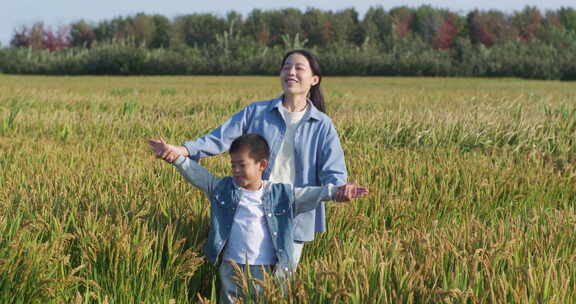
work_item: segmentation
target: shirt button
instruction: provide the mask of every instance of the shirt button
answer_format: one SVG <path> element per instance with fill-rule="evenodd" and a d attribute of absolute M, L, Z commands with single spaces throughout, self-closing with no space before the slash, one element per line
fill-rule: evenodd
<path fill-rule="evenodd" d="M 224 205 L 225 202 L 223 201 L 219 204 Z"/>
<path fill-rule="evenodd" d="M 268 213 L 268 217 L 271 217 L 273 215 L 270 213 Z"/>
<path fill-rule="evenodd" d="M 273 235 L 276 236 L 277 236 L 277 232 L 273 232 Z"/>

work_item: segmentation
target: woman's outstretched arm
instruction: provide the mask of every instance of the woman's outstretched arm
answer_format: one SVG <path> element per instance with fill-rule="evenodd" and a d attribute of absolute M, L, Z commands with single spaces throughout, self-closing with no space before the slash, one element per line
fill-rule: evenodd
<path fill-rule="evenodd" d="M 248 108 L 244 108 L 231 117 L 221 125 L 209 133 L 198 138 L 192 141 L 187 141 L 183 143 L 183 148 L 187 149 L 187 156 L 194 160 L 198 161 L 201 158 L 220 154 L 226 152 L 229 148 L 233 140 L 244 134 L 247 123 Z"/>
<path fill-rule="evenodd" d="M 209 133 L 191 141 L 184 142 L 182 146 L 169 145 L 165 145 L 158 149 L 154 149 L 155 156 L 171 163 L 175 161 L 180 156 L 185 156 L 197 161 L 201 158 L 220 154 L 227 151 L 232 141 L 243 134 L 246 123 L 246 116 L 248 109 L 244 108 L 231 117 L 221 125 Z M 152 139 L 151 141 L 159 142 L 163 139 Z"/>

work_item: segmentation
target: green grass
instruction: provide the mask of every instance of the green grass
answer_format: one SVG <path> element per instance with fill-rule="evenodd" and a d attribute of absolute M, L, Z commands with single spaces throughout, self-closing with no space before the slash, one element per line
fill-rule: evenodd
<path fill-rule="evenodd" d="M 328 209 L 328 231 L 305 246 L 303 260 L 285 299 L 281 299 L 269 281 L 265 288 L 270 302 L 314 303 L 576 303 L 576 241 L 573 236 L 576 225 L 576 147 L 576 85 L 572 83 L 500 79 L 392 78 L 325 78 L 323 83 L 330 114 L 338 129 L 346 155 L 350 180 L 369 187 L 370 196 L 347 205 L 331 205 Z M 207 235 L 209 209 L 203 193 L 186 184 L 172 167 L 153 158 L 144 140 L 163 136 L 169 143 L 180 143 L 204 134 L 251 101 L 273 98 L 281 93 L 277 77 L 51 77 L 0 75 L 0 303 L 207 303 L 214 292 L 214 268 L 203 261 L 200 250 Z M 216 174 L 227 174 L 228 161 L 225 155 L 201 161 Z"/>

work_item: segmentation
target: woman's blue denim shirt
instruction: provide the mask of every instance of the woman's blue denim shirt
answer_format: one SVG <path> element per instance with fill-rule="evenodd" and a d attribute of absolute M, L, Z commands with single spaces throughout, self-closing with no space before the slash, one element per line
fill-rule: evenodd
<path fill-rule="evenodd" d="M 344 155 L 336 130 L 330 118 L 309 103 L 308 109 L 296 130 L 295 147 L 295 187 L 319 186 L 331 184 L 337 186 L 345 184 L 347 180 L 347 173 Z M 270 153 L 269 166 L 263 174 L 263 179 L 268 179 L 273 165 L 286 131 L 286 125 L 279 111 L 279 107 L 282 101 L 282 95 L 280 97 L 270 100 L 254 102 L 235 114 L 220 126 L 208 134 L 183 144 L 187 149 L 191 158 L 196 161 L 201 158 L 220 154 L 227 151 L 233 140 L 242 135 L 250 133 L 255 133 L 265 137 L 270 147 Z M 294 241 L 310 241 L 314 239 L 314 232 L 324 232 L 326 227 L 325 208 L 322 202 L 316 209 L 298 215 L 294 222 Z"/>
<path fill-rule="evenodd" d="M 314 210 L 322 200 L 331 200 L 335 194 L 337 188 L 332 185 L 320 187 L 293 188 L 293 185 L 286 184 L 265 182 L 262 200 L 264 208 L 267 227 L 271 237 L 273 247 L 277 258 L 276 269 L 286 272 L 293 272 L 295 265 L 293 254 L 293 229 L 294 219 L 297 214 Z M 213 264 L 217 264 L 230 235 L 231 229 L 239 202 L 239 192 L 231 177 L 218 178 L 210 174 L 206 169 L 190 159 L 180 157 L 173 163 L 189 182 L 203 190 L 210 198 L 211 209 L 209 237 L 204 250 L 206 258 Z"/>

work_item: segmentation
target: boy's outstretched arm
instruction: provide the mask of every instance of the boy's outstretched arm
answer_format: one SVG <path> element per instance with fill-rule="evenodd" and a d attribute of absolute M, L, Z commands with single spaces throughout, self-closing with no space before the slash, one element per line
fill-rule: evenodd
<path fill-rule="evenodd" d="M 332 200 L 338 202 L 345 202 L 367 195 L 368 191 L 367 187 L 362 187 L 352 183 L 348 183 L 339 187 L 329 184 L 325 186 L 317 187 L 294 188 L 295 212 L 297 214 L 309 211 L 315 209 L 321 201 L 327 201 Z"/>
<path fill-rule="evenodd" d="M 158 155 L 158 153 L 170 150 L 170 145 L 166 144 L 163 139 L 157 140 L 150 139 L 148 142 L 151 148 L 156 155 L 157 158 L 161 158 L 168 162 L 172 163 L 188 182 L 199 188 L 210 196 L 213 188 L 220 179 L 209 173 L 207 169 L 196 162 L 182 155 L 178 154 L 174 160 L 172 160 L 172 156 L 165 158 Z"/>

